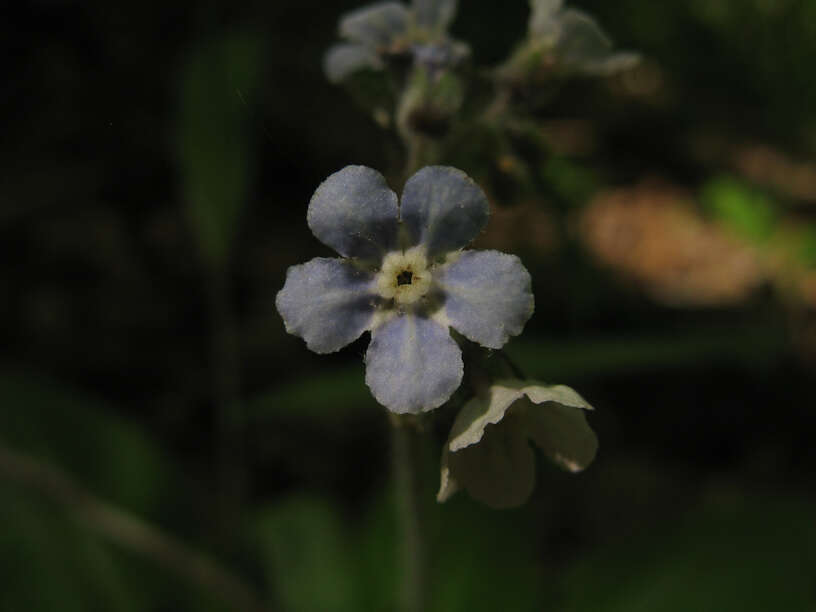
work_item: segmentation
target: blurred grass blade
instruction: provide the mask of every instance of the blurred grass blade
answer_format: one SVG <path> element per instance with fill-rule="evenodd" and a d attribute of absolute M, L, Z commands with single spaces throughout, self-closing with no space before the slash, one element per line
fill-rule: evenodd
<path fill-rule="evenodd" d="M 239 579 L 205 556 L 139 518 L 103 501 L 91 494 L 58 468 L 32 459 L 24 454 L 18 453 L 0 443 L 0 477 L 21 485 L 60 505 L 91 531 L 103 536 L 119 546 L 143 556 L 160 567 L 185 579 L 203 590 L 208 590 L 232 607 L 250 612 L 264 612 L 265 608 L 250 589 Z"/>
<path fill-rule="evenodd" d="M 253 176 L 252 135 L 249 104 L 260 83 L 262 54 L 259 39 L 246 34 L 237 34 L 202 46 L 191 52 L 183 69 L 181 79 L 178 153 L 183 175 L 183 190 L 190 221 L 204 258 L 211 265 L 218 267 L 224 265 L 229 255 Z"/>
<path fill-rule="evenodd" d="M 172 466 L 147 436 L 135 425 L 115 416 L 109 405 L 68 385 L 61 384 L 47 378 L 23 373 L 0 375 L 0 439 L 15 448 L 64 467 L 79 477 L 94 492 L 124 507 L 145 514 L 153 514 L 172 491 L 170 481 L 176 479 Z"/>

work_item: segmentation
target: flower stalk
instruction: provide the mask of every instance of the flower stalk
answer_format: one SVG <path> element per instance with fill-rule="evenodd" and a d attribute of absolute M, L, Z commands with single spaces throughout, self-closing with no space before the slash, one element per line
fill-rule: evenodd
<path fill-rule="evenodd" d="M 426 551 L 421 479 L 421 433 L 410 417 L 391 415 L 393 447 L 392 452 L 393 469 L 396 488 L 396 496 L 401 548 L 402 580 L 399 603 L 401 612 L 420 612 L 425 609 L 427 587 L 426 582 Z"/>

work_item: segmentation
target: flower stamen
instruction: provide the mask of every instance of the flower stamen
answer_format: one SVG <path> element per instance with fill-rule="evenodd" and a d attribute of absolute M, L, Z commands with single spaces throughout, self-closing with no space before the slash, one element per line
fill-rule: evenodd
<path fill-rule="evenodd" d="M 431 274 L 428 268 L 428 263 L 424 251 L 421 247 L 415 247 L 402 252 L 391 252 L 385 256 L 376 282 L 378 292 L 384 299 L 392 299 L 397 303 L 403 305 L 415 303 L 428 293 L 431 283 Z"/>

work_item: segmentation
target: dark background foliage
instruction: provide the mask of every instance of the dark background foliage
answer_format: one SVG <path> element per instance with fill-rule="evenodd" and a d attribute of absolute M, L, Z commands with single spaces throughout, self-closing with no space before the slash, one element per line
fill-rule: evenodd
<path fill-rule="evenodd" d="M 314 188 L 330 173 L 349 163 L 367 164 L 396 177 L 401 155 L 398 141 L 321 74 L 322 55 L 335 38 L 336 21 L 354 2 L 111 3 L 40 0 L 6 6 L 2 27 L 0 239 L 0 610 L 243 610 L 241 598 L 207 574 L 200 580 L 179 578 L 179 565 L 195 566 L 149 548 L 144 531 L 122 538 L 132 523 L 107 525 L 96 504 L 155 528 L 236 575 L 274 610 L 392 610 L 398 575 L 386 412 L 371 399 L 362 381 L 365 339 L 333 356 L 316 356 L 285 331 L 273 303 L 288 266 L 328 252 L 307 230 L 304 211 Z M 534 117 L 549 149 L 497 161 L 529 163 L 547 190 L 501 190 L 514 177 L 462 166 L 488 188 L 495 216 L 483 244 L 520 254 L 533 274 L 537 314 L 507 350 L 531 376 L 572 385 L 597 407 L 590 420 L 602 444 L 596 462 L 584 475 L 565 475 L 541 462 L 534 498 L 519 511 L 489 512 L 462 494 L 444 506 L 433 506 L 442 429 L 426 452 L 433 610 L 812 610 L 816 606 L 812 387 L 816 348 L 816 78 L 816 4 L 810 0 L 585 1 L 574 4 L 594 14 L 622 48 L 639 50 L 646 59 L 638 69 L 615 78 L 568 81 Z M 452 33 L 473 46 L 474 64 L 487 67 L 502 60 L 526 31 L 527 2 L 463 2 Z"/>

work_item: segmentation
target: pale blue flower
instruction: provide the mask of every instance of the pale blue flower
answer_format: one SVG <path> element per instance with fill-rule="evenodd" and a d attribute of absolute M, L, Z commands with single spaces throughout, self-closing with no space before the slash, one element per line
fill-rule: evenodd
<path fill-rule="evenodd" d="M 376 3 L 350 12 L 340 20 L 339 33 L 345 42 L 333 46 L 327 53 L 324 64 L 326 73 L 331 82 L 340 82 L 353 73 L 363 69 L 380 70 L 384 68 L 389 57 L 410 56 L 418 64 L 426 65 L 429 71 L 439 70 L 440 61 L 445 68 L 455 65 L 469 54 L 469 48 L 463 43 L 449 39 L 447 29 L 456 14 L 457 0 L 413 0 L 410 6 L 394 1 Z"/>
<path fill-rule="evenodd" d="M 639 55 L 629 52 L 614 52 L 612 42 L 592 17 L 580 10 L 563 7 L 563 0 L 530 0 L 531 10 L 529 25 L 529 45 L 538 52 L 543 52 L 559 71 L 597 75 L 607 75 L 631 68 L 639 61 Z"/>
<path fill-rule="evenodd" d="M 312 197 L 307 214 L 308 225 L 317 238 L 338 252 L 343 258 L 320 258 L 289 268 L 284 288 L 278 293 L 276 303 L 288 332 L 302 337 L 310 349 L 321 354 L 337 351 L 370 330 L 372 338 L 365 357 L 366 381 L 376 399 L 394 413 L 417 413 L 435 408 L 446 402 L 461 383 L 463 368 L 461 350 L 448 331 L 450 326 L 468 339 L 488 348 L 499 349 L 512 337 L 520 333 L 533 311 L 530 275 L 517 257 L 494 251 L 461 250 L 483 229 L 489 214 L 488 201 L 479 187 L 459 169 L 437 166 L 423 168 L 407 180 L 400 202 L 381 174 L 365 166 L 348 166 L 323 182 Z"/>

